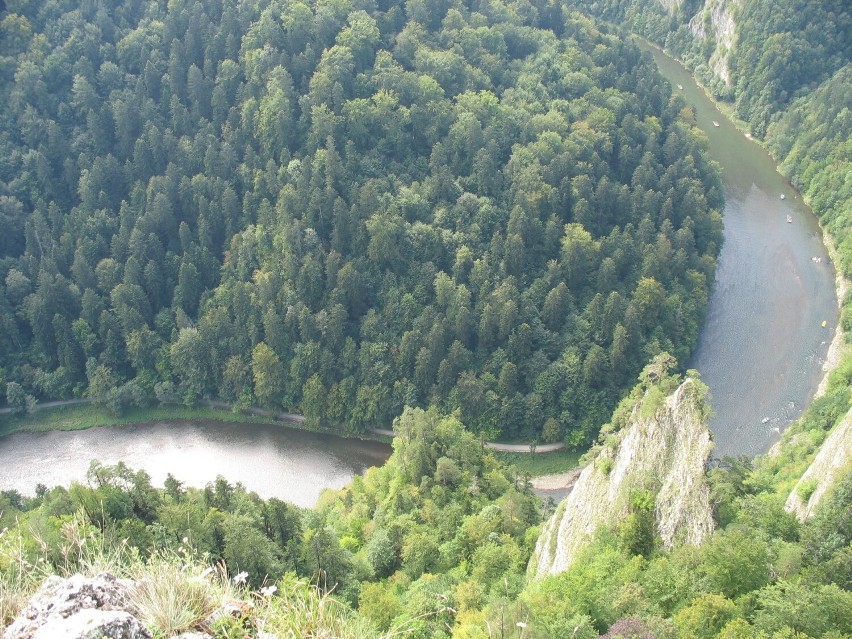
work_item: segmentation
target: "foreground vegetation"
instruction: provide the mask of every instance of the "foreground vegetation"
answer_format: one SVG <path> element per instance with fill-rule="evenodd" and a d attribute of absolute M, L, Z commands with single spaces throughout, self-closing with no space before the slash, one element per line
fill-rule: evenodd
<path fill-rule="evenodd" d="M 255 637 L 259 629 L 297 628 L 298 611 L 326 607 L 342 636 L 483 637 L 598 637 L 832 639 L 847 637 L 852 624 L 852 473 L 847 473 L 812 518 L 803 524 L 784 510 L 783 482 L 768 459 L 753 469 L 749 460 L 728 460 L 709 471 L 717 530 L 706 544 L 665 550 L 653 531 L 653 495 L 638 494 L 631 501 L 632 513 L 617 526 L 597 533 L 579 559 L 563 574 L 531 582 L 526 579 L 526 566 L 538 534 L 540 506 L 521 476 L 501 463 L 454 417 L 408 408 L 398 420 L 393 456 L 384 467 L 371 470 L 342 490 L 325 492 L 315 510 L 300 510 L 274 499 L 266 501 L 220 479 L 203 490 L 188 489 L 170 478 L 163 489 L 152 488 L 146 474 L 121 467 L 92 466 L 86 483 L 40 491 L 34 499 L 6 491 L 0 498 L 0 527 L 9 527 L 0 538 L 0 603 L 7 621 L 44 574 L 96 570 L 105 564 L 121 574 L 157 574 L 167 583 L 160 592 L 181 593 L 194 600 L 192 580 L 208 566 L 224 565 L 230 577 L 243 572 L 249 589 L 276 584 L 279 592 L 255 596 L 256 610 L 234 622 L 242 633 Z M 185 601 L 157 621 L 159 628 L 200 625 L 208 606 Z M 212 576 L 210 601 L 216 599 L 228 580 Z M 233 626 L 212 629 L 218 637 L 233 637 Z M 253 597 L 242 590 L 231 597 Z M 672 385 L 663 377 L 660 389 Z"/>

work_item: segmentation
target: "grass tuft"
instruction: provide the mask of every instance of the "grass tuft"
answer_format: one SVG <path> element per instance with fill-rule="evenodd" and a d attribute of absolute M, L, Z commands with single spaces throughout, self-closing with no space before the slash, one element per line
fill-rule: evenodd
<path fill-rule="evenodd" d="M 280 584 L 279 595 L 267 598 L 263 597 L 257 611 L 257 625 L 259 630 L 267 632 L 279 639 L 388 639 L 402 633 L 391 630 L 387 633 L 380 633 L 367 621 L 345 605 L 336 600 L 332 595 L 323 593 L 317 588 L 297 579 L 291 575 L 285 577 Z"/>
<path fill-rule="evenodd" d="M 44 575 L 38 562 L 32 563 L 28 557 L 21 534 L 18 530 L 10 531 L 5 529 L 0 532 L 0 631 L 11 623 L 18 614 L 26 605 L 29 598 L 37 589 L 41 582 Z"/>
<path fill-rule="evenodd" d="M 205 567 L 200 563 L 188 561 L 183 557 L 170 553 L 163 553 L 152 556 L 145 564 L 141 565 L 133 576 L 138 582 L 131 595 L 131 603 L 137 616 L 155 637 L 169 637 L 181 632 L 197 628 L 225 603 L 234 599 L 234 593 L 222 567 Z"/>

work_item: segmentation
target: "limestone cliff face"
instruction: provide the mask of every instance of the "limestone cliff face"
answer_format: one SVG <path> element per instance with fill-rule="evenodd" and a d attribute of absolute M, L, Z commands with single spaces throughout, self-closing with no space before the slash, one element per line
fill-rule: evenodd
<path fill-rule="evenodd" d="M 852 410 L 850 410 L 842 421 L 833 429 L 820 448 L 814 460 L 803 475 L 786 501 L 786 510 L 795 514 L 802 522 L 809 517 L 837 479 L 852 468 Z"/>
<path fill-rule="evenodd" d="M 743 0 L 706 0 L 703 6 L 692 18 L 689 23 L 690 30 L 695 38 L 701 40 L 710 39 L 713 44 L 713 48 L 708 63 L 712 71 L 729 87 L 732 85 L 729 62 L 730 55 L 735 46 L 736 38 L 736 25 L 734 17 L 735 11 L 741 4 Z"/>
<path fill-rule="evenodd" d="M 643 488 L 656 494 L 655 519 L 659 535 L 667 548 L 684 543 L 697 545 L 712 532 L 713 526 L 705 468 L 712 446 L 710 434 L 704 420 L 706 387 L 696 380 L 687 379 L 655 408 L 649 408 L 649 393 L 633 410 L 627 425 L 610 438 L 610 442 L 582 472 L 572 492 L 558 507 L 552 518 L 545 524 L 530 563 L 529 574 L 540 577 L 565 571 L 582 547 L 600 526 L 617 524 L 629 511 L 629 499 L 632 488 Z"/>
<path fill-rule="evenodd" d="M 712 52 L 708 61 L 708 65 L 715 75 L 721 79 L 727 87 L 731 87 L 732 82 L 729 63 L 730 55 L 736 44 L 736 28 L 735 15 L 744 0 L 705 0 L 700 8 L 690 19 L 688 25 L 694 39 L 702 41 L 709 40 L 712 45 Z M 683 0 L 656 0 L 670 15 L 674 15 L 683 5 Z"/>

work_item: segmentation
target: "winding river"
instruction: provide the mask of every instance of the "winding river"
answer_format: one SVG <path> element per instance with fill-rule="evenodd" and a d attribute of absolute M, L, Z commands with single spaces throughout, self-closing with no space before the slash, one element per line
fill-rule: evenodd
<path fill-rule="evenodd" d="M 721 165 L 726 203 L 724 241 L 705 327 L 689 367 L 697 369 L 710 388 L 715 415 L 711 423 L 716 444 L 716 456 L 765 453 L 782 430 L 806 407 L 822 375 L 822 364 L 838 319 L 833 268 L 823 245 L 816 219 L 776 169 L 769 155 L 739 132 L 696 85 L 687 69 L 655 48 L 651 50 L 663 74 L 695 110 L 698 124 L 708 135 L 710 155 Z M 384 463 L 391 451 L 387 445 L 296 431 L 280 427 L 210 422 L 160 423 L 64 432 L 22 433 L 0 438 L 0 487 L 32 495 L 37 484 L 55 485 L 83 479 L 92 458 L 111 465 L 122 460 L 132 468 L 144 468 L 160 486 L 169 472 L 188 485 L 203 486 L 220 474 L 266 498 L 275 497 L 303 506 L 313 506 L 324 487 L 339 487 L 370 466 Z"/>
<path fill-rule="evenodd" d="M 663 75 L 695 110 L 697 125 L 708 135 L 710 156 L 721 166 L 725 200 L 724 238 L 706 322 L 689 367 L 698 370 L 710 390 L 715 415 L 710 423 L 715 443 L 714 456 L 759 454 L 767 451 L 786 426 L 800 415 L 809 402 L 822 376 L 822 366 L 839 318 L 835 287 L 835 271 L 824 246 L 816 217 L 778 171 L 771 156 L 755 142 L 746 138 L 716 107 L 681 64 L 658 49 L 648 46 Z"/>

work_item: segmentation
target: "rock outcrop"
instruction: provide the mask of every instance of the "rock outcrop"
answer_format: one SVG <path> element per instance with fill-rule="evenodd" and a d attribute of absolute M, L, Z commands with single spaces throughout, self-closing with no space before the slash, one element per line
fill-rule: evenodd
<path fill-rule="evenodd" d="M 680 7 L 683 3 L 683 0 L 658 0 L 661 6 L 671 15 L 675 13 Z"/>
<path fill-rule="evenodd" d="M 788 497 L 785 507 L 787 511 L 795 514 L 797 518 L 803 521 L 812 515 L 815 509 L 837 479 L 852 468 L 852 410 L 850 410 L 843 419 L 831 432 L 823 443 L 813 461 Z"/>
<path fill-rule="evenodd" d="M 133 586 L 132 581 L 119 579 L 108 573 L 102 573 L 90 579 L 77 574 L 65 580 L 55 576 L 49 577 L 31 599 L 29 604 L 3 634 L 3 639 L 52 639 L 61 637 L 65 639 L 149 639 L 151 635 L 137 618 L 125 610 L 128 605 L 130 591 Z"/>
<path fill-rule="evenodd" d="M 734 8 L 740 4 L 741 0 L 707 0 L 701 10 L 693 16 L 689 23 L 689 27 L 695 39 L 704 40 L 709 38 L 713 45 L 713 50 L 708 62 L 713 73 L 723 81 L 728 88 L 732 83 L 729 62 L 729 57 L 735 46 L 736 34 L 736 26 L 734 16 Z"/>
<path fill-rule="evenodd" d="M 706 387 L 696 379 L 686 379 L 670 396 L 662 398 L 658 387 L 652 387 L 633 408 L 626 425 L 616 433 L 580 475 L 571 493 L 558 507 L 552 518 L 544 525 L 528 570 L 533 576 L 563 573 L 574 560 L 578 552 L 599 527 L 617 525 L 629 512 L 631 491 L 640 487 L 655 494 L 654 520 L 663 544 L 668 548 L 680 543 L 697 545 L 712 532 L 713 526 L 705 468 L 712 446 L 711 436 L 706 424 Z"/>

